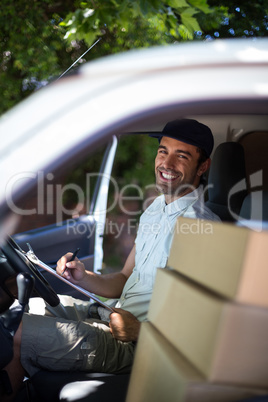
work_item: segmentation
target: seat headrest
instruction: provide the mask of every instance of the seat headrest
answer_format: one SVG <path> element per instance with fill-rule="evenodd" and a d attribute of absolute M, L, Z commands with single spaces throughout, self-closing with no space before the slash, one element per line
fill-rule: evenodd
<path fill-rule="evenodd" d="M 244 200 L 241 209 L 240 213 L 240 217 L 243 219 L 258 221 L 268 221 L 268 192 L 260 190 L 258 191 L 254 191 L 247 195 Z"/>
<path fill-rule="evenodd" d="M 227 142 L 219 145 L 215 151 L 211 164 L 208 179 L 209 189 L 208 187 L 209 200 L 223 205 L 226 204 L 228 198 L 229 192 L 237 183 L 246 178 L 245 161 L 244 150 L 241 144 L 232 142 Z"/>
<path fill-rule="evenodd" d="M 241 208 L 243 200 L 247 193 L 246 184 L 246 175 L 244 149 L 241 144 L 232 142 L 227 142 L 219 145 L 215 151 L 210 168 L 208 179 L 208 199 L 207 206 L 224 220 L 234 220 L 231 212 L 238 214 Z M 240 181 L 242 189 L 230 197 L 230 192 Z M 228 207 L 228 199 L 230 204 L 231 213 Z"/>

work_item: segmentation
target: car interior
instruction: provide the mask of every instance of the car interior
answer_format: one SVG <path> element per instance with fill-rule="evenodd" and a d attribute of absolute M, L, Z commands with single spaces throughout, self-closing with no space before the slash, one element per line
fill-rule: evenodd
<path fill-rule="evenodd" d="M 132 134 L 139 140 L 139 134 L 149 134 L 161 131 L 165 123 L 180 116 L 194 118 L 210 127 L 214 135 L 215 143 L 210 170 L 206 178 L 206 205 L 225 222 L 235 225 L 267 229 L 268 215 L 268 167 L 267 156 L 268 126 L 267 101 L 259 102 L 238 100 L 229 103 L 226 101 L 212 104 L 192 105 L 178 110 L 174 105 L 159 113 L 155 111 L 147 116 L 141 116 L 116 133 L 112 129 L 109 135 L 116 134 L 119 142 Z M 73 219 L 73 225 L 79 226 L 81 222 L 85 224 L 86 230 L 80 234 L 73 230 L 73 235 L 67 232 L 67 221 L 61 226 L 52 224 L 13 234 L 2 248 L 0 259 L 0 306 L 1 318 L 0 344 L 2 359 L 1 370 L 12 357 L 12 336 L 20 321 L 29 297 L 40 295 L 51 305 L 56 305 L 58 301 L 57 294 L 65 293 L 84 298 L 80 293 L 76 293 L 68 286 L 32 264 L 25 255 L 29 243 L 40 259 L 50 266 L 55 267 L 57 259 L 67 251 L 80 247 L 79 258 L 86 263 L 87 269 L 94 270 L 95 235 L 93 235 L 95 228 L 94 208 L 102 181 L 98 179 L 88 212 Z M 125 401 L 131 374 L 122 375 L 99 373 L 88 373 L 48 372 L 41 370 L 32 378 L 26 378 L 21 393 L 16 397 L 16 402 L 37 401 L 106 401 Z M 108 146 L 99 172 L 103 171 L 112 145 L 108 141 Z M 15 299 L 19 300 L 16 317 L 11 313 L 11 307 Z M 2 369 L 0 382 L 8 390 L 8 381 Z M 35 283 L 30 280 L 33 274 Z"/>

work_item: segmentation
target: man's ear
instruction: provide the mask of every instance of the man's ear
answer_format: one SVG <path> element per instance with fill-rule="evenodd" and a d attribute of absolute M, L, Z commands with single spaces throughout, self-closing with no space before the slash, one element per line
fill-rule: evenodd
<path fill-rule="evenodd" d="M 209 168 L 211 164 L 211 159 L 209 158 L 199 166 L 197 173 L 198 176 L 202 176 L 202 174 L 204 174 Z"/>

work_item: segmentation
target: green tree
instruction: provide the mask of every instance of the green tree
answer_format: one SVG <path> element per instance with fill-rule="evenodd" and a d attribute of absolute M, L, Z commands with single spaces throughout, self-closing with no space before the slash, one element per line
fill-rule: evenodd
<path fill-rule="evenodd" d="M 104 1 L 96 0 L 33 0 L 22 0 L 15 2 L 2 0 L 0 14 L 0 49 L 2 57 L 0 67 L 0 75 L 1 97 L 0 114 L 7 110 L 41 86 L 59 76 L 99 38 L 103 38 L 101 42 L 88 53 L 85 58 L 80 59 L 80 63 L 102 56 L 134 48 L 165 44 L 184 40 L 250 36 L 267 36 L 268 0 L 258 0 L 254 2 L 239 0 L 232 2 L 228 0 L 169 0 L 163 2 L 159 0 L 108 0 Z"/>
<path fill-rule="evenodd" d="M 0 15 L 0 49 L 2 56 L 0 71 L 1 99 L 0 114 L 7 110 L 38 88 L 62 73 L 98 38 L 103 38 L 101 45 L 95 46 L 87 56 L 87 60 L 128 49 L 172 42 L 176 40 L 193 39 L 195 31 L 201 29 L 198 22 L 201 16 L 212 12 L 207 4 L 206 0 L 168 0 L 165 4 L 158 0 L 144 0 L 130 1 L 108 0 L 104 2 L 95 0 L 82 1 L 24 0 L 17 2 L 2 0 Z"/>
<path fill-rule="evenodd" d="M 1 95 L 0 114 L 7 110 L 41 86 L 46 84 L 51 78 L 59 75 L 71 61 L 78 57 L 86 47 L 84 43 L 76 43 L 71 46 L 64 40 L 65 29 L 59 25 L 63 19 L 71 10 L 75 11 L 75 2 L 71 1 L 63 1 L 55 2 L 51 0 L 36 1 L 23 0 L 12 2 L 8 0 L 2 0 L 0 14 L 0 49 L 2 57 L 0 67 L 0 77 Z"/>
<path fill-rule="evenodd" d="M 201 39 L 232 38 L 236 38 L 240 37 L 244 38 L 251 37 L 263 37 L 268 35 L 268 0 L 258 0 L 253 2 L 242 0 L 238 0 L 231 2 L 228 0 L 222 0 L 220 4 L 225 13 L 218 13 L 218 17 L 214 19 L 203 18 L 202 14 L 199 22 L 203 29 L 195 33 L 195 37 Z M 217 6 L 219 11 L 219 0 L 208 0 L 208 4 L 212 7 Z"/>
<path fill-rule="evenodd" d="M 68 41 L 77 40 L 83 40 L 89 45 L 93 43 L 98 37 L 104 37 L 105 42 L 107 41 L 114 46 L 110 49 L 113 53 L 116 45 L 116 51 L 128 48 L 146 46 L 153 44 L 167 43 L 168 41 L 194 39 L 194 32 L 200 29 L 198 19 L 201 14 L 205 15 L 213 13 L 213 9 L 209 8 L 206 0 L 168 0 L 165 2 L 158 0 L 138 0 L 134 2 L 129 0 L 108 0 L 104 2 L 88 0 L 81 2 L 81 7 L 77 9 L 74 13 L 70 13 L 61 25 L 65 27 L 67 31 L 65 37 Z"/>

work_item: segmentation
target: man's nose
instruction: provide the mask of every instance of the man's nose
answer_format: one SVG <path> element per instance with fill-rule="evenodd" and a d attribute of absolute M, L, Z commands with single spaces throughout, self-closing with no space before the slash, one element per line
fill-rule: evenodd
<path fill-rule="evenodd" d="M 163 163 L 163 167 L 166 169 L 175 169 L 176 163 L 176 157 L 173 155 L 167 155 Z"/>

